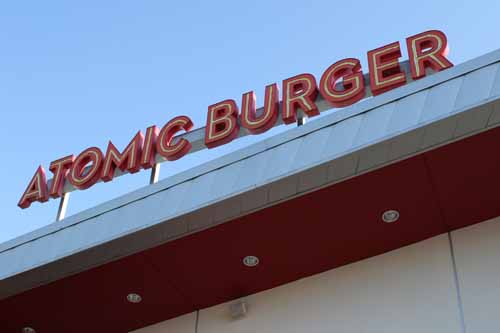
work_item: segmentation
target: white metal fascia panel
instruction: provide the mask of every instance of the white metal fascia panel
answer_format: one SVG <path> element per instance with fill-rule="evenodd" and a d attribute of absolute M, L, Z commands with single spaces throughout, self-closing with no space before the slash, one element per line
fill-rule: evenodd
<path fill-rule="evenodd" d="M 267 162 L 271 158 L 273 151 L 271 150 L 265 150 L 263 152 L 237 162 L 235 163 L 240 163 L 241 161 L 242 167 L 238 179 L 234 185 L 233 192 L 237 189 L 247 189 L 255 187 L 257 184 L 259 179 L 261 179 L 266 172 Z"/>
<path fill-rule="evenodd" d="M 233 193 L 235 188 L 239 188 L 235 186 L 235 185 L 242 175 L 247 171 L 243 168 L 244 163 L 238 162 L 229 165 L 223 168 L 215 170 L 214 184 L 210 193 L 212 197 L 220 196 L 221 197 L 225 197 Z"/>
<path fill-rule="evenodd" d="M 428 94 L 430 89 L 427 89 L 408 96 L 395 102 L 395 108 L 392 114 L 391 120 L 386 130 L 392 133 L 396 133 L 407 129 L 417 124 L 421 116 L 424 109 L 424 105 Z"/>
<path fill-rule="evenodd" d="M 329 131 L 329 135 L 324 149 L 321 154 L 322 158 L 332 158 L 350 150 L 359 131 L 364 116 L 365 115 L 361 114 L 345 120 L 330 127 L 327 131 Z"/>
<path fill-rule="evenodd" d="M 105 244 L 110 244 L 123 238 L 138 234 L 137 246 L 149 247 L 222 222 L 226 219 L 292 195 L 321 186 L 365 171 L 403 157 L 483 129 L 500 121 L 499 111 L 495 103 L 500 96 L 499 50 L 463 64 L 346 108 L 338 110 L 298 128 L 294 128 L 258 143 L 126 195 L 4 244 L 0 245 L 0 283 L 8 278 Z M 68 271 L 74 272 L 130 253 L 118 246 L 91 262 L 72 263 L 78 267 L 67 267 Z M 151 228 L 159 228 L 151 240 L 139 235 Z M 48 280 L 57 278 L 57 272 L 49 272 Z"/>
<path fill-rule="evenodd" d="M 326 145 L 331 132 L 330 128 L 326 128 L 321 130 L 314 132 L 304 137 L 302 141 L 298 151 L 295 156 L 291 168 L 294 169 L 301 169 L 308 166 L 313 165 L 321 154 Z"/>
<path fill-rule="evenodd" d="M 390 122 L 395 106 L 395 102 L 392 102 L 381 106 L 368 112 L 363 114 L 363 118 L 357 135 L 354 141 L 354 147 L 362 146 L 373 142 L 383 136 L 387 133 L 387 128 Z"/>
<path fill-rule="evenodd" d="M 459 109 L 475 104 L 486 99 L 490 96 L 493 84 L 499 67 L 497 63 L 481 68 L 466 75 L 465 76 L 455 103 L 454 108 Z"/>

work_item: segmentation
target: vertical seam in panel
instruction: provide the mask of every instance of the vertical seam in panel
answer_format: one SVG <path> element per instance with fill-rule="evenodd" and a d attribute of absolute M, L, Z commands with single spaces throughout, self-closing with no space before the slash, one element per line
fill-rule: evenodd
<path fill-rule="evenodd" d="M 442 207 L 440 200 L 439 192 L 437 191 L 437 187 L 435 183 L 434 178 L 432 175 L 431 169 L 429 165 L 427 157 L 427 153 L 422 154 L 426 173 L 430 183 L 431 189 L 435 197 L 436 204 L 438 208 L 439 215 L 443 224 L 445 225 L 446 231 L 446 232 L 450 232 L 451 228 L 448 224 L 446 218 L 446 216 Z"/>
<path fill-rule="evenodd" d="M 355 148 L 357 138 L 361 130 L 361 129 L 364 119 L 369 111 L 365 112 L 364 112 L 359 115 L 348 118 L 350 119 L 354 119 L 359 116 L 360 120 L 356 120 L 359 122 L 358 126 L 355 131 L 356 133 L 352 136 L 352 140 L 350 140 L 350 142 L 346 150 L 351 150 L 354 146 Z M 333 127 L 332 126 L 332 133 L 329 135 L 333 135 Z M 335 156 L 336 156 L 340 155 L 339 154 L 338 152 Z M 327 146 L 326 144 L 324 150 L 325 150 Z M 322 152 L 322 157 L 324 153 L 325 152 Z M 330 139 L 330 138 L 331 137 L 327 138 Z"/>
<path fill-rule="evenodd" d="M 486 128 L 490 127 L 490 122 L 493 115 L 495 111 L 495 108 L 493 104 L 489 105 L 489 106 L 491 109 L 491 111 L 486 122 L 485 126 L 480 130 L 484 129 L 488 129 Z"/>
<path fill-rule="evenodd" d="M 500 70 L 500 65 L 497 63 L 495 63 L 497 68 L 496 69 L 494 75 L 493 73 L 493 78 L 492 83 L 487 96 L 486 99 L 490 98 L 494 88 L 497 76 L 499 74 Z"/>
<path fill-rule="evenodd" d="M 456 108 L 457 98 L 458 100 L 459 95 L 462 90 L 464 83 L 464 76 L 460 76 L 453 79 L 445 82 L 451 85 L 452 81 L 459 81 L 459 86 L 454 94 L 453 99 L 450 106 L 448 111 L 439 115 L 435 115 L 429 118 L 424 118 L 424 114 L 425 110 L 432 101 L 432 100 L 429 96 L 434 88 L 438 89 L 440 86 L 441 88 L 445 85 L 436 85 L 428 89 L 428 97 L 423 107 L 422 112 L 418 121 L 419 125 L 421 123 L 432 122 L 436 121 L 436 118 L 440 118 L 444 116 L 450 116 Z M 449 88 L 452 89 L 453 87 Z"/>
<path fill-rule="evenodd" d="M 455 256 L 454 249 L 451 236 L 451 229 L 446 221 L 446 218 L 440 202 L 439 196 L 437 190 L 431 170 L 427 160 L 427 155 L 424 153 L 423 158 L 425 169 L 431 185 L 431 188 L 436 198 L 436 205 L 437 203 L 439 213 L 443 222 L 447 228 L 447 236 L 449 241 L 451 262 L 452 263 L 453 275 L 458 306 L 458 310 L 460 319 L 461 332 L 466 333 L 465 319 L 461 294 L 459 283 L 458 274 Z"/>
<path fill-rule="evenodd" d="M 199 311 L 201 310 L 196 310 L 195 328 L 195 333 L 198 333 L 199 321 Z"/>
<path fill-rule="evenodd" d="M 296 141 L 300 140 L 301 141 L 296 143 L 297 147 L 295 151 L 293 152 L 293 156 L 291 156 L 290 161 L 286 167 L 284 172 L 282 171 L 281 175 L 276 175 L 275 174 L 273 178 L 267 178 L 262 179 L 267 181 L 275 179 L 283 175 L 283 173 L 288 173 L 292 171 L 291 169 L 293 166 L 294 162 L 298 155 L 301 147 L 307 135 L 305 135 L 288 142 L 292 145 L 294 141 Z M 273 161 L 270 158 L 268 162 L 269 162 Z M 297 184 L 296 188 L 297 186 L 298 188 L 298 182 Z M 268 165 L 270 164 L 266 164 L 266 166 Z M 263 176 L 265 177 L 265 173 Z"/>
<path fill-rule="evenodd" d="M 296 164 L 298 159 L 300 159 L 301 155 L 299 155 L 300 150 L 301 151 L 305 144 L 307 140 L 306 139 L 307 137 L 311 137 L 314 135 L 320 136 L 321 134 L 321 130 L 316 131 L 312 132 L 311 133 L 305 136 L 300 145 L 298 150 L 293 159 L 291 166 L 291 170 L 299 170 L 305 166 L 306 165 L 299 165 L 299 167 L 292 168 L 297 165 Z M 313 161 L 312 163 L 317 163 L 317 161 L 322 157 L 321 153 L 324 149 L 327 143 L 327 141 L 330 135 L 330 133 L 324 133 L 325 137 L 323 141 L 320 143 L 321 147 L 317 152 L 316 157 Z"/>
<path fill-rule="evenodd" d="M 466 333 L 466 328 L 464 312 L 462 300 L 460 287 L 457 268 L 456 261 L 451 232 L 448 232 L 448 237 L 450 249 L 451 258 L 453 270 L 454 279 L 456 292 L 459 311 L 460 319 L 462 330 L 463 333 Z"/>
<path fill-rule="evenodd" d="M 241 173 L 242 165 L 243 167 L 242 163 L 237 163 L 229 164 L 227 167 L 223 167 L 216 170 L 215 171 L 216 174 L 214 178 L 214 183 L 217 178 L 220 174 L 220 173 L 224 172 L 223 170 L 227 168 L 231 168 L 232 167 L 237 169 L 238 170 L 232 170 L 234 174 L 235 171 L 237 172 L 236 178 L 235 176 L 233 180 L 229 186 L 229 193 L 225 193 L 222 195 L 229 195 L 233 193 L 234 185 L 238 180 Z M 213 185 L 216 185 L 212 183 L 212 187 L 211 192 L 214 192 Z M 216 192 L 215 190 L 216 195 L 218 193 L 220 194 L 221 192 L 217 190 Z"/>
<path fill-rule="evenodd" d="M 462 76 L 460 76 L 461 80 L 460 86 L 455 97 L 451 110 L 452 112 L 457 109 L 461 109 L 459 108 L 457 108 L 457 102 L 460 95 L 463 91 L 463 90 L 465 83 L 465 78 L 470 74 L 477 72 L 479 69 L 472 71 Z M 467 107 L 467 105 L 462 105 L 462 107 Z"/>
<path fill-rule="evenodd" d="M 359 125 L 357 129 L 356 130 L 356 134 L 354 135 L 352 140 L 349 146 L 349 150 L 353 149 L 354 146 L 361 129 L 364 119 L 366 116 L 366 112 L 361 114 L 363 115 L 359 118 L 361 118 L 359 121 Z M 353 154 L 356 159 L 355 164 L 352 175 L 356 175 L 360 172 L 358 172 L 360 156 L 357 152 L 353 153 Z M 327 182 L 328 180 L 328 169 L 327 171 Z M 352 154 L 348 154 L 347 156 L 351 155 Z M 326 145 L 325 148 L 326 150 Z"/>
<path fill-rule="evenodd" d="M 403 112 L 407 111 L 403 108 L 399 108 L 400 104 L 405 100 L 407 101 L 410 98 L 417 98 L 418 93 L 419 94 L 423 94 L 423 100 L 420 106 L 416 112 L 417 116 L 414 124 L 410 125 L 406 124 L 403 128 L 395 129 L 394 130 L 394 126 L 392 126 L 392 131 L 395 132 L 405 131 L 409 128 L 410 128 L 414 126 L 418 126 L 423 113 L 425 105 L 426 105 L 429 94 L 430 89 L 426 89 L 426 90 L 421 91 L 404 97 L 396 101 L 395 108 L 391 122 L 391 123 L 388 128 L 391 128 L 392 122 L 394 119 L 394 115 L 398 112 Z M 414 103 L 416 102 L 411 102 Z"/>
<path fill-rule="evenodd" d="M 165 280 L 169 286 L 177 292 L 179 296 L 183 297 L 185 302 L 186 301 L 192 306 L 197 306 L 192 298 L 187 294 L 180 288 L 177 285 L 173 280 L 165 276 L 162 269 L 159 268 L 151 259 L 148 255 L 149 254 L 144 254 L 144 258 L 147 262 L 153 269 L 158 275 L 165 277 Z"/>

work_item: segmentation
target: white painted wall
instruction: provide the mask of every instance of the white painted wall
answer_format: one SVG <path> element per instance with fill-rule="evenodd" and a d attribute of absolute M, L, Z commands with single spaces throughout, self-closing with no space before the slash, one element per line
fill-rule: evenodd
<path fill-rule="evenodd" d="M 369 333 L 377 332 L 392 333 L 422 333 L 461 333 L 460 314 L 448 236 L 442 235 L 395 251 L 307 278 L 247 297 L 248 313 L 243 319 L 232 320 L 229 314 L 229 304 L 223 304 L 199 311 L 198 333 L 277 333 L 281 332 L 292 333 L 316 332 Z M 155 326 L 136 331 L 138 333 L 194 332 L 195 316 L 191 316 L 177 318 Z"/>
<path fill-rule="evenodd" d="M 160 323 L 141 329 L 131 332 L 132 333 L 160 333 L 158 332 L 166 333 L 164 332 L 173 333 L 191 333 L 195 332 L 196 328 L 196 312 L 188 314 Z"/>
<path fill-rule="evenodd" d="M 498 332 L 500 327 L 500 217 L 492 220 L 459 230 L 452 233 L 453 246 L 455 255 L 461 296 L 467 333 Z"/>
<path fill-rule="evenodd" d="M 460 332 L 457 298 L 447 236 L 444 235 L 376 257 L 346 266 L 248 297 L 249 312 L 245 318 L 231 321 L 228 317 L 228 304 L 223 304 L 200 311 L 198 333 L 267 333 L 342 332 L 362 333 L 367 332 L 404 333 L 453 333 Z"/>

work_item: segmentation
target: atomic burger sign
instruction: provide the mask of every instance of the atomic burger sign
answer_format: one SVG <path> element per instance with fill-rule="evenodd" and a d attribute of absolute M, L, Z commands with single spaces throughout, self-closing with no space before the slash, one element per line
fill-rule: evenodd
<path fill-rule="evenodd" d="M 333 107 L 345 107 L 353 104 L 366 97 L 368 85 L 373 95 L 378 95 L 403 85 L 407 82 L 407 75 L 400 66 L 399 59 L 402 55 L 400 43 L 395 42 L 367 52 L 369 82 L 365 82 L 359 59 L 351 58 L 339 60 L 326 69 L 318 81 L 313 75 L 305 73 L 283 80 L 281 86 L 281 111 L 280 107 L 280 87 L 276 82 L 264 88 L 263 110 L 257 114 L 255 93 L 251 91 L 243 94 L 239 108 L 236 100 L 228 99 L 208 106 L 204 143 L 206 147 L 213 148 L 228 143 L 237 137 L 241 127 L 245 128 L 251 134 L 262 133 L 274 127 L 280 115 L 285 124 L 296 123 L 299 110 L 308 117 L 318 116 L 319 112 L 316 102 L 319 94 Z M 45 202 L 50 198 L 62 197 L 65 182 L 69 182 L 77 189 L 87 189 L 99 181 L 110 182 L 113 178 L 117 168 L 124 172 L 134 173 L 154 166 L 157 154 L 169 161 L 177 160 L 187 154 L 191 148 L 191 143 L 184 138 L 173 140 L 176 135 L 191 130 L 194 124 L 188 116 L 177 116 L 160 128 L 154 125 L 147 128 L 144 134 L 140 131 L 135 135 L 127 146 L 120 152 L 110 140 L 105 152 L 96 147 L 90 147 L 76 156 L 70 155 L 57 159 L 50 163 L 49 169 L 52 174 L 52 181 L 48 184 L 44 167 L 39 166 L 18 203 L 19 208 L 28 208 L 33 201 Z M 417 80 L 425 76 L 428 68 L 434 71 L 440 71 L 453 66 L 446 57 L 448 49 L 446 36 L 440 31 L 432 30 L 406 38 L 406 43 L 412 80 Z"/>

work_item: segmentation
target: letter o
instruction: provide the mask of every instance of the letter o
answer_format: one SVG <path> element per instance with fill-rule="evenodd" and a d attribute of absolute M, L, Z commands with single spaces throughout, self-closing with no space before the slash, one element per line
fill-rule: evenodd
<path fill-rule="evenodd" d="M 100 149 L 96 147 L 92 147 L 87 149 L 80 153 L 74 161 L 72 168 L 68 175 L 68 179 L 71 184 L 75 187 L 79 189 L 85 189 L 90 187 L 96 183 L 99 180 L 102 167 L 103 155 Z M 91 163 L 87 172 L 85 172 L 86 166 Z"/>

